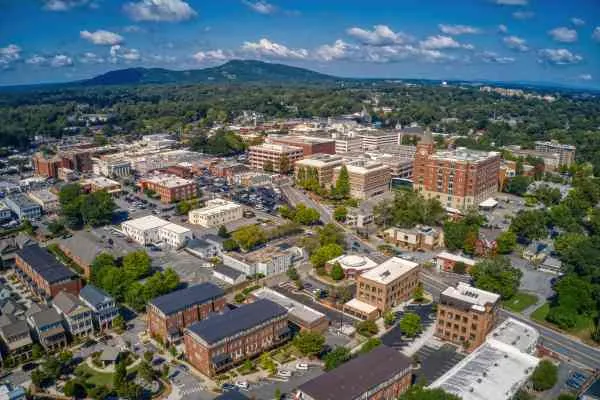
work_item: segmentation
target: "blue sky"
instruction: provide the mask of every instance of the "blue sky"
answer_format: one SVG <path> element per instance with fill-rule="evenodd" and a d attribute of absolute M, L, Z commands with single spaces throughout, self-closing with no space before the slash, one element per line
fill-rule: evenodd
<path fill-rule="evenodd" d="M 81 0 L 0 0 L 0 85 L 66 81 L 86 78 L 111 70 L 136 66 L 188 69 L 216 65 L 233 58 L 258 59 L 295 65 L 340 76 L 521 81 L 555 83 L 573 86 L 600 88 L 600 0 L 371 0 L 367 2 L 350 0 Z"/>

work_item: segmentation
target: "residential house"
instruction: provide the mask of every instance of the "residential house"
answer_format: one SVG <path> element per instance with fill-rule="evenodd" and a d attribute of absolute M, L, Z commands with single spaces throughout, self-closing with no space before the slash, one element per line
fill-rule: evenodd
<path fill-rule="evenodd" d="M 63 326 L 63 322 L 62 318 L 55 309 L 49 308 L 45 308 L 28 316 L 28 322 L 34 331 L 39 342 L 46 351 L 55 351 L 63 348 L 67 346 L 67 337 L 66 332 Z"/>
<path fill-rule="evenodd" d="M 32 351 L 33 341 L 31 335 L 30 328 L 26 321 L 22 320 L 18 320 L 10 315 L 6 315 L 8 324 L 0 327 L 0 337 L 2 340 L 2 354 L 5 359 L 13 359 L 16 363 L 26 361 L 32 357 Z"/>
<path fill-rule="evenodd" d="M 118 306 L 114 298 L 113 298 L 101 289 L 88 283 L 79 293 L 79 299 L 89 307 L 92 311 L 96 326 L 100 331 L 111 327 L 114 320 L 119 314 Z"/>
<path fill-rule="evenodd" d="M 63 317 L 69 332 L 73 337 L 85 337 L 91 335 L 93 332 L 93 314 L 91 309 L 87 306 L 77 297 L 72 294 L 65 292 L 60 292 L 53 300 L 54 307 Z"/>

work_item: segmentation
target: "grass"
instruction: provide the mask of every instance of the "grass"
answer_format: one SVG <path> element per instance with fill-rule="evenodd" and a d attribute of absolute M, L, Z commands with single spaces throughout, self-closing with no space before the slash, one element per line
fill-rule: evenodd
<path fill-rule="evenodd" d="M 511 311 L 520 313 L 537 302 L 538 298 L 534 295 L 522 292 L 519 292 L 509 300 L 503 302 L 503 307 Z"/>
<path fill-rule="evenodd" d="M 534 311 L 531 315 L 531 318 L 535 321 L 542 323 L 546 323 L 546 317 L 548 314 L 550 310 L 550 304 L 547 302 L 541 306 Z"/>
<path fill-rule="evenodd" d="M 96 386 L 106 386 L 112 389 L 113 377 L 113 373 L 102 373 L 94 370 L 84 364 L 77 367 L 77 370 L 89 377 L 85 379 L 88 382 Z"/>
<path fill-rule="evenodd" d="M 595 326 L 594 322 L 595 318 L 594 316 L 578 316 L 575 327 L 568 329 L 561 329 L 550 322 L 546 321 L 546 318 L 550 310 L 550 304 L 546 302 L 531 314 L 531 319 L 539 323 L 541 323 L 547 326 L 560 331 L 565 331 L 578 337 L 585 341 L 589 341 Z"/>

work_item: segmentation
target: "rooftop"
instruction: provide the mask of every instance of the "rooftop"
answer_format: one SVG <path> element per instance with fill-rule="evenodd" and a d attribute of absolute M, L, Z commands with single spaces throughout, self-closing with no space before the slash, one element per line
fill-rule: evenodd
<path fill-rule="evenodd" d="M 250 151 L 254 150 L 261 151 L 270 151 L 272 152 L 283 153 L 302 152 L 303 150 L 301 147 L 291 146 L 283 144 L 278 144 L 264 143 L 259 145 L 251 146 L 249 148 Z"/>
<path fill-rule="evenodd" d="M 170 224 L 170 222 L 156 216 L 152 215 L 149 215 L 135 219 L 126 221 L 121 225 L 126 225 L 134 229 L 141 230 L 147 230 L 156 229 L 164 226 Z"/>
<path fill-rule="evenodd" d="M 244 275 L 243 273 L 235 269 L 223 264 L 219 264 L 214 267 L 214 272 L 216 272 L 235 280 L 239 278 L 240 276 Z"/>
<path fill-rule="evenodd" d="M 360 396 L 374 389 L 379 385 L 391 379 L 399 374 L 405 375 L 411 373 L 410 367 L 411 361 L 399 352 L 382 344 L 368 353 L 353 359 L 342 365 L 299 386 L 299 390 L 315 400 L 330 400 L 363 398 Z"/>
<path fill-rule="evenodd" d="M 223 290 L 217 286 L 211 283 L 202 283 L 202 284 L 191 286 L 187 288 L 175 291 L 165 295 L 158 297 L 148 302 L 158 308 L 163 314 L 170 315 L 192 306 L 204 303 L 223 296 L 224 294 Z"/>
<path fill-rule="evenodd" d="M 287 315 L 287 310 L 278 304 L 266 299 L 261 299 L 254 302 L 224 313 L 210 316 L 203 320 L 194 323 L 188 327 L 189 331 L 209 344 L 212 344 L 241 332 L 252 328 L 273 319 Z"/>
<path fill-rule="evenodd" d="M 7 196 L 6 195 L 6 199 L 11 201 L 16 204 L 19 208 L 23 209 L 24 208 L 40 207 L 40 206 L 25 195 L 21 193 L 14 193 Z"/>
<path fill-rule="evenodd" d="M 475 260 L 459 255 L 454 254 L 444 251 L 443 251 L 438 254 L 437 254 L 436 258 L 441 258 L 449 260 L 456 262 L 461 262 L 467 265 L 472 266 L 476 264 Z"/>
<path fill-rule="evenodd" d="M 194 183 L 194 181 L 182 178 L 175 175 L 161 174 L 144 177 L 141 181 L 150 182 L 157 185 L 166 187 L 171 188 L 182 186 Z"/>
<path fill-rule="evenodd" d="M 114 180 L 106 178 L 107 177 L 92 177 L 82 181 L 82 184 L 89 184 L 103 188 L 107 188 L 115 186 L 120 186 L 120 183 Z"/>
<path fill-rule="evenodd" d="M 51 308 L 43 309 L 43 310 L 33 314 L 30 317 L 34 323 L 36 327 L 41 327 L 58 323 L 60 323 L 62 320 L 61 316 L 55 310 Z"/>
<path fill-rule="evenodd" d="M 29 327 L 26 321 L 22 320 L 17 320 L 10 324 L 2 327 L 0 329 L 3 337 L 8 338 L 19 336 L 24 334 L 29 333 Z"/>
<path fill-rule="evenodd" d="M 512 318 L 508 318 L 488 335 L 488 338 L 513 346 L 522 352 L 532 354 L 539 340 L 539 332 L 531 326 Z"/>
<path fill-rule="evenodd" d="M 334 166 L 342 164 L 344 160 L 343 157 L 337 155 L 323 154 L 315 154 L 308 158 L 303 159 L 296 162 L 296 165 L 301 166 L 307 166 L 314 167 L 318 168 L 330 165 Z"/>
<path fill-rule="evenodd" d="M 35 271 L 50 283 L 54 283 L 60 281 L 75 277 L 77 275 L 65 266 L 57 261 L 53 255 L 47 250 L 36 245 L 27 246 L 19 250 L 16 254 L 28 264 Z"/>
<path fill-rule="evenodd" d="M 387 284 L 412 271 L 417 268 L 420 264 L 397 257 L 392 257 L 376 267 L 362 274 L 361 277 L 362 277 L 381 284 Z"/>
<path fill-rule="evenodd" d="M 327 262 L 330 264 L 339 263 L 343 269 L 348 269 L 363 270 L 373 268 L 378 265 L 376 262 L 365 256 L 352 254 L 350 255 L 342 255 L 331 260 Z"/>
<path fill-rule="evenodd" d="M 177 234 L 182 234 L 187 233 L 192 231 L 188 228 L 174 223 L 169 223 L 161 227 L 161 229 L 170 231 Z"/>
<path fill-rule="evenodd" d="M 370 172 L 380 170 L 385 171 L 389 171 L 389 166 L 379 163 L 381 162 L 373 161 L 362 160 L 358 160 L 350 163 L 346 164 L 346 167 L 349 173 L 362 174 L 366 174 Z M 341 168 L 340 166 L 336 168 Z"/>
<path fill-rule="evenodd" d="M 374 306 L 368 303 L 366 303 L 362 301 L 355 298 L 354 298 L 349 301 L 345 303 L 345 306 L 358 310 L 364 313 L 369 314 L 377 310 L 377 307 Z"/>
<path fill-rule="evenodd" d="M 80 290 L 79 296 L 91 305 L 95 306 L 114 300 L 108 294 L 101 289 L 93 285 L 89 284 Z"/>
<path fill-rule="evenodd" d="M 309 144 L 314 144 L 327 143 L 334 142 L 334 140 L 330 138 L 324 138 L 312 136 L 294 135 L 279 136 L 277 135 L 271 135 L 267 138 L 270 139 L 284 141 L 292 143 Z"/>
<path fill-rule="evenodd" d="M 234 202 L 222 199 L 214 199 L 207 201 L 206 206 L 202 208 L 192 210 L 188 213 L 198 215 L 210 215 L 217 214 L 224 211 L 237 209 L 242 207 L 242 206 Z"/>
<path fill-rule="evenodd" d="M 67 315 L 72 313 L 78 309 L 85 309 L 89 310 L 78 298 L 70 293 L 62 291 L 56 295 L 53 300 L 53 303 L 63 314 Z"/>
<path fill-rule="evenodd" d="M 38 190 L 40 191 L 35 191 L 29 192 L 29 196 L 39 200 L 45 203 L 50 202 L 56 201 L 58 200 L 58 196 L 48 190 Z"/>
<path fill-rule="evenodd" d="M 264 287 L 251 293 L 252 296 L 258 299 L 266 299 L 276 303 L 287 309 L 288 313 L 300 320 L 311 323 L 326 317 L 324 314 L 309 307 L 274 290 L 266 287 Z"/>
<path fill-rule="evenodd" d="M 490 151 L 490 152 L 471 150 L 464 147 L 459 147 L 452 150 L 441 150 L 436 152 L 432 157 L 433 159 L 454 161 L 475 162 L 480 162 L 485 161 L 489 159 L 499 157 L 501 153 Z"/>
<path fill-rule="evenodd" d="M 456 288 L 451 286 L 449 287 L 441 293 L 441 299 L 446 301 L 457 302 L 462 306 L 466 306 L 478 311 L 485 311 L 485 306 L 490 304 L 492 305 L 497 303 L 500 299 L 500 295 L 473 287 L 463 282 L 459 282 Z"/>

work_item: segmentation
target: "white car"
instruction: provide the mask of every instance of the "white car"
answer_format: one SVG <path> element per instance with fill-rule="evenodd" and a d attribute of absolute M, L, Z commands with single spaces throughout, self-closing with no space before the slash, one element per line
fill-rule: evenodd
<path fill-rule="evenodd" d="M 246 381 L 236 381 L 235 384 L 235 386 L 241 389 L 249 390 L 249 383 Z"/>
<path fill-rule="evenodd" d="M 291 371 L 287 370 L 279 370 L 278 373 L 279 376 L 284 377 L 291 377 L 292 374 Z"/>
<path fill-rule="evenodd" d="M 296 369 L 299 370 L 307 370 L 309 369 L 309 365 L 306 363 L 297 363 L 296 365 Z"/>

